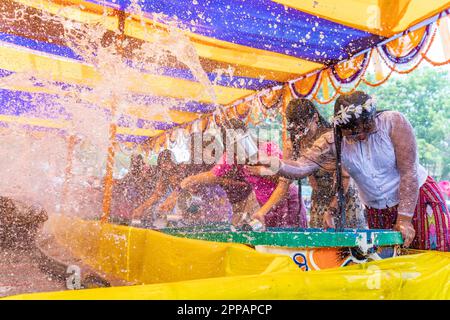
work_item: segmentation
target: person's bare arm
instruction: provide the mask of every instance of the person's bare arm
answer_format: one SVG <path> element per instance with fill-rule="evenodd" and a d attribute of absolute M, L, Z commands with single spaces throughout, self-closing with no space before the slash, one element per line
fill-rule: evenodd
<path fill-rule="evenodd" d="M 219 184 L 219 180 L 217 176 L 212 172 L 210 171 L 206 171 L 208 172 L 203 172 L 196 175 L 186 177 L 181 183 L 181 187 L 184 189 L 187 189 L 192 187 L 196 185 L 211 184 Z"/>
<path fill-rule="evenodd" d="M 226 186 L 234 188 L 246 188 L 248 187 L 248 183 L 244 181 L 235 180 L 230 178 L 222 177 L 217 177 L 218 184 L 222 186 Z"/>
<path fill-rule="evenodd" d="M 256 211 L 251 217 L 259 220 L 264 223 L 264 216 L 275 206 L 281 202 L 285 198 L 288 193 L 290 182 L 288 179 L 280 178 L 278 182 L 277 186 L 269 198 L 267 202 Z"/>
<path fill-rule="evenodd" d="M 417 145 L 413 129 L 409 122 L 404 116 L 399 113 L 393 113 L 392 118 L 392 126 L 390 134 L 395 153 L 397 167 L 400 175 L 399 200 L 398 214 L 412 217 L 416 207 L 419 191 L 419 185 L 417 167 Z"/>
<path fill-rule="evenodd" d="M 176 204 L 176 202 L 180 193 L 179 190 L 174 190 L 167 198 L 159 207 L 159 211 L 165 212 L 169 212 L 172 211 Z"/>
<path fill-rule="evenodd" d="M 283 134 L 283 158 L 286 159 L 291 159 L 293 156 L 293 146 L 292 142 L 288 137 L 287 132 L 284 136 Z"/>
<path fill-rule="evenodd" d="M 271 180 L 277 180 L 277 186 L 269 198 L 267 202 L 256 211 L 252 216 L 252 218 L 257 219 L 264 223 L 264 217 L 270 210 L 281 202 L 286 196 L 288 194 L 289 186 L 291 182 L 290 180 L 276 176 L 270 176 Z M 289 135 L 287 131 L 287 123 L 285 115 L 283 110 L 282 134 L 283 158 L 287 160 L 292 158 L 293 154 L 293 147 L 292 142 L 289 138 Z"/>
<path fill-rule="evenodd" d="M 394 229 L 400 231 L 404 239 L 404 245 L 408 248 L 415 236 L 415 231 L 411 222 L 414 214 L 419 192 L 419 185 L 417 167 L 417 145 L 412 126 L 406 118 L 401 113 L 392 113 L 390 137 L 392 141 L 396 158 L 396 163 L 400 176 L 399 196 L 398 215 Z"/>
<path fill-rule="evenodd" d="M 324 134 L 314 142 L 312 147 L 306 150 L 298 160 L 280 160 L 274 156 L 261 161 L 262 166 L 247 166 L 249 171 L 256 175 L 273 175 L 275 174 L 292 180 L 304 178 L 310 175 L 320 168 L 332 171 L 335 166 L 335 154 L 333 137 L 331 132 L 329 132 Z"/>
<path fill-rule="evenodd" d="M 290 179 L 301 179 L 306 177 L 310 175 L 320 168 L 320 165 L 316 162 L 310 160 L 302 156 L 297 160 L 288 160 L 280 161 L 280 166 L 278 171 L 278 175 Z"/>
<path fill-rule="evenodd" d="M 248 186 L 246 182 L 234 180 L 230 178 L 224 177 L 220 177 L 216 176 L 213 172 L 209 171 L 208 172 L 204 172 L 196 175 L 185 178 L 181 183 L 181 188 L 188 189 L 194 187 L 197 185 L 213 184 L 217 184 L 223 186 L 225 185 L 238 188 L 242 187 L 243 188 Z"/>
<path fill-rule="evenodd" d="M 150 197 L 146 200 L 137 208 L 133 211 L 133 217 L 140 218 L 142 215 L 145 209 L 149 208 L 151 206 L 161 197 L 162 197 L 165 192 L 167 188 L 167 184 L 163 179 L 159 178 L 156 184 L 155 190 Z"/>

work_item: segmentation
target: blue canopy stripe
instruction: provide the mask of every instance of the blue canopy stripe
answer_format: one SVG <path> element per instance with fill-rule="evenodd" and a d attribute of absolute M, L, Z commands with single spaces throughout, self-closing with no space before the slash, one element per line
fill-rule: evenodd
<path fill-rule="evenodd" d="M 348 58 L 353 54 L 376 44 L 385 38 L 368 32 L 367 32 L 342 25 L 283 5 L 269 0 L 197 0 L 189 1 L 167 0 L 148 0 L 139 2 L 144 12 L 148 17 L 152 18 L 154 13 L 166 15 L 169 20 L 179 22 L 186 28 L 194 33 L 224 41 L 259 49 L 266 50 L 325 64 L 332 64 L 338 61 Z M 121 10 L 128 10 L 131 3 L 129 0 L 119 0 L 109 3 L 119 5 Z M 89 0 L 94 3 L 101 4 L 104 2 Z"/>

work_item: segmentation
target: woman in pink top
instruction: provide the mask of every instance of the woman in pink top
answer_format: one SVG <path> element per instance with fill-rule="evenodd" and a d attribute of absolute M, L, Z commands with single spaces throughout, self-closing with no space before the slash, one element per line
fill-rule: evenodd
<path fill-rule="evenodd" d="M 219 179 L 228 176 L 230 172 L 235 171 L 239 175 L 243 176 L 244 181 L 251 185 L 261 209 L 254 213 L 252 217 L 259 220 L 264 223 L 266 227 L 306 227 L 306 212 L 303 205 L 300 212 L 297 187 L 291 184 L 290 180 L 271 176 L 259 176 L 253 175 L 242 165 L 235 162 L 231 164 L 226 161 L 228 155 L 224 154 L 216 166 L 209 172 L 197 177 L 190 177 L 184 180 L 181 185 L 184 188 L 197 184 L 213 183 Z M 281 158 L 282 154 L 276 144 L 272 142 L 260 143 L 259 149 L 259 153 L 269 156 L 277 156 Z M 245 126 L 241 121 L 234 119 L 230 119 L 231 129 L 247 131 Z"/>

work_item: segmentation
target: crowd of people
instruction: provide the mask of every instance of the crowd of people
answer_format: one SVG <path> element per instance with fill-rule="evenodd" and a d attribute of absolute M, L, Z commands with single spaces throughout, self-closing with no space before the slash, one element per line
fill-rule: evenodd
<path fill-rule="evenodd" d="M 175 222 L 188 225 L 227 222 L 237 227 L 252 221 L 258 221 L 266 227 L 333 228 L 337 227 L 381 229 L 390 229 L 400 231 L 404 239 L 404 245 L 420 249 L 450 251 L 449 214 L 444 197 L 435 181 L 419 163 L 416 138 L 408 120 L 399 112 L 377 110 L 376 99 L 361 91 L 342 95 L 336 100 L 332 123 L 325 120 L 312 102 L 306 99 L 292 99 L 285 110 L 287 140 L 283 142 L 283 150 L 273 141 L 257 141 L 243 122 L 232 118 L 222 125 L 220 138 L 227 151 L 217 156 L 216 162 L 207 161 L 197 165 L 192 162 L 178 163 L 172 151 L 164 150 L 159 154 L 156 166 L 146 166 L 141 155 L 133 156 L 129 173 L 115 185 L 113 215 L 127 223 L 138 218 L 144 225 L 159 228 Z M 234 151 L 230 155 L 228 150 L 236 150 L 241 142 L 237 139 L 228 139 L 227 133 L 232 130 L 244 133 L 258 149 L 258 161 L 240 161 Z M 308 219 L 302 196 L 301 181 L 306 177 L 312 189 L 311 206 Z M 201 145 L 199 150 L 191 147 L 191 156 L 197 152 L 202 152 L 205 146 Z"/>

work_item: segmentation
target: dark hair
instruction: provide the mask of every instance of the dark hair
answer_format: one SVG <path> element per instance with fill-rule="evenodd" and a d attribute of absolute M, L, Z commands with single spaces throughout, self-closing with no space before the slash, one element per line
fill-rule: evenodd
<path fill-rule="evenodd" d="M 286 113 L 285 113 L 288 124 L 304 125 L 312 119 L 316 113 L 318 117 L 318 125 L 319 129 L 331 128 L 331 124 L 322 117 L 316 107 L 311 101 L 307 99 L 302 98 L 300 99 L 294 99 L 290 101 L 286 109 Z M 301 142 L 292 135 L 291 134 L 290 138 L 293 145 L 293 157 L 296 158 L 300 157 Z M 319 131 L 323 133 L 323 129 Z"/>
<path fill-rule="evenodd" d="M 313 102 L 307 99 L 301 98 L 299 99 L 293 99 L 289 102 L 287 107 L 285 111 L 285 116 L 288 124 L 294 124 L 297 126 L 301 125 L 305 125 L 310 122 L 316 113 L 318 117 L 318 127 L 321 132 L 323 132 L 322 130 L 326 128 L 330 128 L 331 126 L 319 112 Z M 294 159 L 300 157 L 301 143 L 300 139 L 295 139 L 295 135 L 290 135 L 291 140 L 293 149 L 293 153 L 292 155 Z M 298 198 L 300 203 L 302 203 L 302 179 L 298 179 Z M 301 205 L 298 211 L 301 211 Z"/>
<path fill-rule="evenodd" d="M 371 96 L 367 94 L 362 91 L 357 91 L 347 94 L 343 94 L 336 99 L 334 109 L 334 115 L 336 116 L 339 111 L 340 111 L 342 106 L 345 107 L 352 105 L 363 105 L 367 100 L 371 99 Z M 352 129 L 356 127 L 361 123 L 373 118 L 374 114 L 377 113 L 375 109 L 368 111 L 363 108 L 361 113 L 357 118 L 354 114 L 350 114 L 351 118 L 349 119 L 347 123 L 338 125 L 342 129 Z"/>
<path fill-rule="evenodd" d="M 225 145 L 225 141 L 227 141 L 227 130 L 231 130 L 235 131 L 242 130 L 244 133 L 247 132 L 248 128 L 245 123 L 241 120 L 236 118 L 232 118 L 230 119 L 226 119 L 222 124 L 221 122 L 220 128 L 222 136 L 222 140 L 224 143 L 224 147 Z"/>
<path fill-rule="evenodd" d="M 162 165 L 164 163 L 169 161 L 170 162 L 176 165 L 175 156 L 171 150 L 167 149 L 166 149 L 161 152 L 160 152 L 158 156 L 157 163 L 158 167 Z"/>
<path fill-rule="evenodd" d="M 134 154 L 131 156 L 130 163 L 129 172 L 130 172 L 135 175 L 139 175 L 143 173 L 143 170 L 145 166 L 145 164 L 143 156 L 140 154 Z"/>
<path fill-rule="evenodd" d="M 353 114 L 347 123 L 338 125 L 334 125 L 334 137 L 336 152 L 336 185 L 338 201 L 338 211 L 339 217 L 337 225 L 337 229 L 342 230 L 344 227 L 346 222 L 345 203 L 345 199 L 342 181 L 341 144 L 342 146 L 342 129 L 352 129 L 358 126 L 360 123 L 372 118 L 376 112 L 375 109 L 370 111 L 363 109 L 361 114 L 357 119 Z M 334 107 L 334 116 L 341 110 L 341 106 L 346 107 L 350 105 L 361 105 L 371 98 L 369 95 L 361 91 L 355 91 L 355 92 L 341 95 L 336 99 Z"/>
<path fill-rule="evenodd" d="M 319 121 L 318 125 L 324 127 L 330 128 L 332 126 L 323 117 L 319 112 L 316 107 L 311 101 L 307 99 L 302 98 L 300 99 L 294 99 L 290 101 L 286 109 L 286 118 L 289 123 L 304 124 L 310 120 L 317 113 Z"/>
<path fill-rule="evenodd" d="M 140 154 L 132 154 L 130 160 L 130 166 L 133 167 L 139 166 L 140 167 L 144 165 L 145 165 L 144 159 L 142 155 Z"/>

